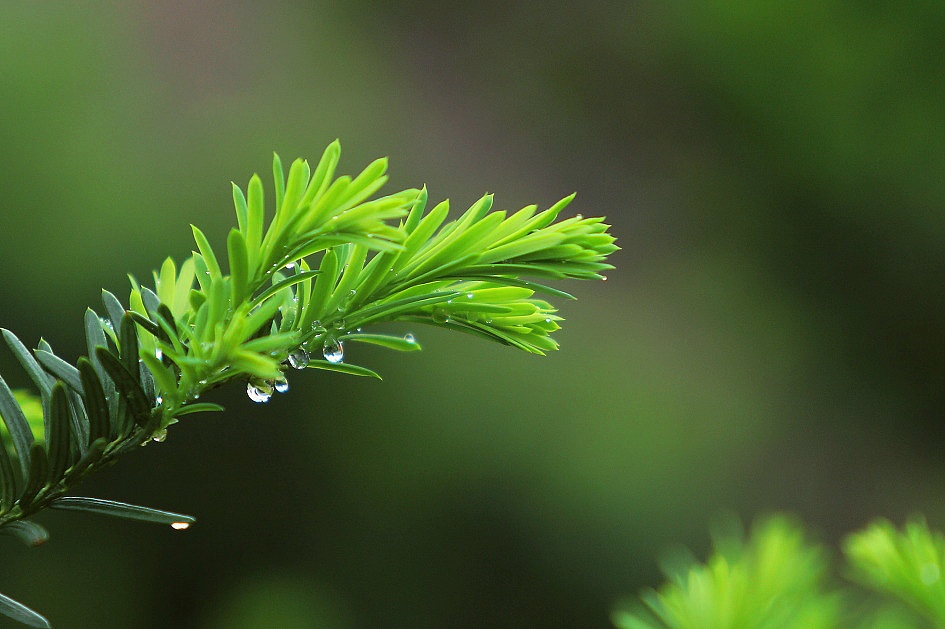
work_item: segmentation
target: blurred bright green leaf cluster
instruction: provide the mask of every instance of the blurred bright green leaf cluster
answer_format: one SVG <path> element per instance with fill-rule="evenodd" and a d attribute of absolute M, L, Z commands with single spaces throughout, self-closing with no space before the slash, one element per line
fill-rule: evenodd
<path fill-rule="evenodd" d="M 886 520 L 878 520 L 864 530 L 850 535 L 844 544 L 849 576 L 884 596 L 877 599 L 829 581 L 827 556 L 824 549 L 806 540 L 800 525 L 781 515 L 756 524 L 748 542 L 733 533 L 715 538 L 715 552 L 704 564 L 693 561 L 667 569 L 668 582 L 658 589 L 642 593 L 643 604 L 632 603 L 614 613 L 613 622 L 621 629 L 828 629 L 838 627 L 857 627 L 863 629 L 915 629 L 928 626 L 945 627 L 945 582 L 941 576 L 945 560 L 945 537 L 916 517 L 899 530 Z"/>
<path fill-rule="evenodd" d="M 679 569 L 670 575 L 670 581 L 657 591 L 648 591 L 642 596 L 651 613 L 619 612 L 614 619 L 621 629 L 716 629 L 752 627 L 762 629 L 828 629 L 836 626 L 839 610 L 838 596 L 825 592 L 823 584 L 827 564 L 822 551 L 806 541 L 800 527 L 788 519 L 776 517 L 759 524 L 747 542 L 731 537 L 716 540 L 716 551 L 706 563 Z"/>
<path fill-rule="evenodd" d="M 941 532 L 930 530 L 924 520 L 916 518 L 906 524 L 903 531 L 899 531 L 888 520 L 878 520 L 862 531 L 851 535 L 846 541 L 844 549 L 853 569 L 852 574 L 853 578 L 878 592 L 900 600 L 929 620 L 937 627 L 945 627 L 945 581 L 942 576 L 945 565 L 945 539 Z"/>

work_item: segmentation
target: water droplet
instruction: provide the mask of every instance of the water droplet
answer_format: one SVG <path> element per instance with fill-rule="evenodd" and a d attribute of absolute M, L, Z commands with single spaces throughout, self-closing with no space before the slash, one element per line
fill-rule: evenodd
<path fill-rule="evenodd" d="M 190 523 L 186 522 L 175 522 L 171 524 L 171 527 L 176 530 L 185 530 L 189 528 L 190 527 Z"/>
<path fill-rule="evenodd" d="M 553 321 L 549 318 L 545 318 L 545 323 L 547 324 L 549 324 Z"/>
<path fill-rule="evenodd" d="M 412 344 L 416 342 L 416 340 L 415 336 L 411 333 L 408 333 L 404 335 L 404 339 L 407 343 L 411 343 Z"/>
<path fill-rule="evenodd" d="M 343 343 L 335 339 L 331 338 L 325 341 L 323 348 L 323 357 L 329 362 L 335 364 L 342 362 L 344 357 Z"/>
<path fill-rule="evenodd" d="M 303 369 L 310 363 L 310 354 L 305 350 L 301 348 L 289 354 L 288 359 L 289 365 L 293 368 L 298 370 Z"/>
<path fill-rule="evenodd" d="M 353 298 L 357 293 L 356 289 L 351 289 L 348 294 L 349 298 Z"/>
<path fill-rule="evenodd" d="M 289 389 L 289 383 L 285 377 L 282 377 L 274 380 L 274 388 L 276 392 L 281 393 L 286 393 Z"/>
<path fill-rule="evenodd" d="M 472 299 L 474 298 L 474 294 L 472 293 L 467 293 L 466 295 L 467 299 Z"/>
<path fill-rule="evenodd" d="M 295 262 L 290 262 L 286 264 L 284 268 L 287 270 L 293 270 L 295 267 Z"/>
<path fill-rule="evenodd" d="M 579 220 L 581 220 L 583 219 L 583 215 L 579 213 L 580 214 L 576 214 L 575 218 Z"/>
<path fill-rule="evenodd" d="M 602 274 L 601 279 L 601 281 L 607 281 L 607 276 L 603 276 Z"/>
<path fill-rule="evenodd" d="M 105 317 L 100 317 L 100 320 L 104 328 L 106 328 L 110 331 L 114 332 L 114 327 L 110 319 L 109 319 Z"/>
<path fill-rule="evenodd" d="M 165 441 L 167 437 L 167 430 L 165 427 L 154 432 L 151 437 L 151 440 L 155 442 L 161 443 Z"/>
<path fill-rule="evenodd" d="M 320 321 L 316 320 L 317 321 L 313 321 L 312 326 L 311 325 L 313 332 L 318 336 L 325 334 L 326 328 L 322 325 Z"/>
<path fill-rule="evenodd" d="M 437 323 L 447 323 L 450 319 L 449 314 L 446 310 L 442 309 L 434 309 L 432 316 L 433 321 Z"/>
<path fill-rule="evenodd" d="M 333 323 L 333 327 L 336 329 L 343 329 L 345 326 L 345 321 L 343 318 L 337 320 Z"/>
<path fill-rule="evenodd" d="M 157 396 L 155 401 L 157 406 L 163 404 L 163 400 L 162 396 Z"/>
<path fill-rule="evenodd" d="M 163 352 L 161 348 L 159 347 L 155 349 L 155 356 L 158 360 L 162 360 L 163 356 Z"/>
<path fill-rule="evenodd" d="M 247 384 L 247 396 L 253 401 L 259 403 L 264 403 L 268 402 L 272 395 L 274 386 L 268 381 L 256 378 L 252 378 Z"/>

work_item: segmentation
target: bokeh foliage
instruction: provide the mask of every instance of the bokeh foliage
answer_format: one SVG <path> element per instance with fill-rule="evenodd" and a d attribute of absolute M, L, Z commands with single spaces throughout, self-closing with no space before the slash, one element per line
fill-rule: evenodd
<path fill-rule="evenodd" d="M 619 629 L 734 629 L 751 627 L 761 629 L 835 629 L 841 627 L 900 629 L 945 626 L 945 584 L 942 579 L 942 567 L 945 560 L 945 539 L 940 532 L 930 530 L 922 518 L 912 517 L 901 530 L 882 518 L 845 539 L 846 575 L 874 590 L 872 596 L 841 586 L 836 575 L 830 575 L 828 555 L 822 546 L 806 539 L 801 526 L 789 518 L 777 516 L 757 521 L 749 539 L 732 530 L 716 532 L 713 554 L 703 564 L 679 552 L 666 561 L 667 582 L 657 590 L 646 590 L 641 597 L 645 604 L 631 603 L 615 612 L 613 619 Z"/>

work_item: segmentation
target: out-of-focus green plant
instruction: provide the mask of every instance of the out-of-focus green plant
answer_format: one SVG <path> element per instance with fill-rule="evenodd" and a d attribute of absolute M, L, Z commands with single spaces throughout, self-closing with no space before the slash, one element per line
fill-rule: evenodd
<path fill-rule="evenodd" d="M 945 536 L 929 529 L 924 520 L 915 517 L 901 531 L 882 519 L 845 539 L 846 571 L 854 580 L 881 594 L 880 600 L 862 604 L 867 597 L 863 592 L 843 591 L 843 595 L 827 581 L 827 562 L 824 550 L 805 541 L 800 526 L 785 517 L 774 517 L 759 524 L 746 544 L 734 535 L 715 539 L 715 552 L 704 565 L 696 563 L 668 572 L 669 581 L 658 590 L 644 591 L 641 603 L 632 604 L 613 613 L 614 624 L 621 629 L 787 629 L 847 627 L 865 629 L 915 629 L 929 626 L 945 628 Z"/>
<path fill-rule="evenodd" d="M 902 533 L 886 520 L 878 520 L 862 531 L 849 536 L 844 545 L 845 553 L 851 564 L 851 576 L 859 582 L 879 592 L 897 598 L 929 620 L 937 627 L 945 627 L 945 581 L 942 576 L 945 571 L 945 537 L 939 532 L 930 530 L 924 520 L 917 517 L 906 524 Z"/>
<path fill-rule="evenodd" d="M 642 597 L 650 611 L 618 612 L 614 620 L 621 629 L 707 629 L 711 628 L 826 629 L 836 626 L 839 609 L 839 597 L 824 590 L 824 578 L 827 566 L 823 551 L 806 542 L 799 526 L 784 517 L 776 517 L 759 524 L 747 542 L 731 537 L 716 540 L 716 552 L 706 563 L 683 567 L 669 574 L 670 581 L 657 591 L 648 591 Z"/>
<path fill-rule="evenodd" d="M 219 256 L 201 230 L 193 226 L 197 251 L 179 266 L 169 258 L 155 274 L 153 290 L 133 279 L 128 308 L 110 292 L 103 292 L 104 317 L 89 309 L 84 319 L 88 354 L 73 365 L 58 357 L 43 339 L 32 352 L 10 331 L 2 330 L 4 339 L 38 390 L 38 396 L 14 391 L 0 377 L 0 412 L 5 430 L 0 433 L 0 530 L 36 546 L 49 537 L 45 530 L 29 518 L 46 507 L 83 511 L 168 524 L 182 530 L 195 521 L 192 516 L 94 498 L 67 496 L 83 478 L 137 447 L 166 438 L 168 428 L 188 413 L 224 410 L 199 398 L 210 390 L 233 381 L 245 382 L 250 399 L 266 403 L 274 393 L 288 391 L 288 370 L 312 368 L 380 378 L 373 370 L 346 361 L 346 344 L 367 343 L 405 352 L 421 349 L 413 335 L 395 336 L 364 331 L 370 326 L 391 320 L 426 324 L 463 332 L 539 354 L 558 348 L 551 336 L 562 320 L 550 303 L 535 294 L 571 299 L 571 295 L 528 279 L 605 279 L 606 257 L 617 249 L 603 219 L 578 216 L 556 220 L 573 195 L 540 212 L 532 205 L 512 214 L 492 210 L 492 195 L 484 196 L 456 220 L 446 221 L 450 205 L 445 201 L 428 210 L 426 189 L 411 189 L 371 199 L 386 181 L 387 159 L 378 159 L 355 177 L 335 176 L 341 145 L 331 143 L 313 171 L 305 160 L 295 160 L 286 174 L 277 155 L 273 160 L 275 211 L 267 221 L 262 180 L 253 175 L 245 191 L 232 186 L 238 226 L 229 232 L 224 256 Z M 44 617 L 0 594 L 0 612 L 37 628 L 50 626 Z"/>

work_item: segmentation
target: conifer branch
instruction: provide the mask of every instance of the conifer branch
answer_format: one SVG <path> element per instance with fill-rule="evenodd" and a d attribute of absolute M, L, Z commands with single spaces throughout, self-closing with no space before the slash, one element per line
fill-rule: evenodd
<path fill-rule="evenodd" d="M 12 391 L 0 377 L 0 529 L 34 546 L 46 540 L 47 532 L 30 518 L 47 507 L 90 512 L 188 527 L 195 518 L 161 510 L 69 494 L 85 477 L 141 445 L 166 439 L 168 428 L 189 413 L 224 410 L 199 398 L 214 388 L 234 381 L 245 382 L 250 398 L 260 403 L 288 388 L 287 370 L 308 368 L 332 370 L 353 375 L 379 377 L 372 369 L 348 362 L 345 352 L 348 343 L 367 343 L 403 352 L 421 349 L 411 334 L 402 337 L 364 331 L 377 323 L 396 321 L 419 323 L 460 331 L 539 355 L 558 348 L 551 335 L 563 319 L 544 297 L 571 298 L 568 294 L 534 280 L 605 279 L 606 257 L 617 249 L 603 219 L 578 216 L 557 220 L 574 195 L 539 213 L 534 205 L 511 214 L 492 210 L 492 195 L 484 196 L 458 218 L 448 222 L 448 201 L 427 210 L 427 189 L 410 189 L 372 199 L 386 181 L 387 159 L 375 160 L 356 176 L 335 176 L 341 144 L 330 143 L 313 171 L 304 159 L 294 160 L 286 174 L 277 154 L 273 160 L 273 210 L 268 217 L 262 180 L 255 174 L 244 190 L 232 185 L 237 225 L 216 250 L 201 230 L 192 225 L 196 251 L 179 265 L 169 257 L 153 275 L 153 289 L 133 279 L 127 306 L 111 292 L 102 291 L 103 315 L 89 309 L 84 318 L 87 353 L 73 365 L 57 356 L 43 339 L 32 352 L 9 330 L 2 330 L 4 340 L 35 386 L 36 393 Z M 49 626 L 45 618 L 0 594 L 0 612 L 32 626 Z"/>

